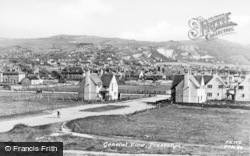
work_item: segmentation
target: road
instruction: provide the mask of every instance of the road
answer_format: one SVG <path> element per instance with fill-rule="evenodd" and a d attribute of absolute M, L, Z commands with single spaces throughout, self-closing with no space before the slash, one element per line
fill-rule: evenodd
<path fill-rule="evenodd" d="M 54 118 L 53 114 L 49 114 L 36 116 L 26 117 L 22 118 L 14 119 L 13 118 L 2 121 L 0 121 L 0 133 L 6 132 L 12 129 L 15 125 L 20 124 L 24 124 L 30 126 L 38 126 L 50 124 L 59 122 L 63 122 L 72 120 L 80 118 L 83 118 L 91 116 L 108 115 L 116 115 L 129 114 L 147 109 L 150 109 L 154 107 L 153 105 L 147 105 L 148 101 L 150 103 L 159 101 L 170 98 L 169 95 L 156 95 L 158 96 L 146 98 L 133 100 L 126 101 L 109 104 L 100 104 L 86 105 L 68 108 L 61 109 L 61 114 L 62 114 L 60 118 Z M 106 105 L 110 105 L 129 106 L 119 109 L 102 112 L 86 112 L 82 111 L 82 110 L 104 106 L 108 106 Z"/>

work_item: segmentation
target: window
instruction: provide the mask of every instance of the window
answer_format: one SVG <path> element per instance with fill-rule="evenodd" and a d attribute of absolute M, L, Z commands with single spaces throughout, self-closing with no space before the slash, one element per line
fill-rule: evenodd
<path fill-rule="evenodd" d="M 113 91 L 113 82 L 112 85 L 111 91 Z"/>
<path fill-rule="evenodd" d="M 242 98 L 246 97 L 244 96 L 246 95 L 242 94 Z"/>
<path fill-rule="evenodd" d="M 218 88 L 223 88 L 223 85 L 218 85 Z"/>
<path fill-rule="evenodd" d="M 207 93 L 208 98 L 209 97 L 212 97 L 212 93 Z"/>
<path fill-rule="evenodd" d="M 239 90 L 244 90 L 244 86 L 239 86 Z"/>
<path fill-rule="evenodd" d="M 219 96 L 219 93 L 217 93 L 217 96 Z"/>
<path fill-rule="evenodd" d="M 208 85 L 208 88 L 212 88 L 212 85 Z"/>

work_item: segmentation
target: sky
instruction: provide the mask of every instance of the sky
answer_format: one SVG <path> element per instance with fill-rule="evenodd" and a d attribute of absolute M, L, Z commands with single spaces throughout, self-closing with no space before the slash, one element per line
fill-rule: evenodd
<path fill-rule="evenodd" d="M 250 0 L 162 0 L 0 0 L 0 37 L 9 38 L 30 38 L 45 37 L 63 34 L 70 35 L 85 35 L 105 37 L 114 37 L 139 40 L 152 41 L 185 40 L 190 40 L 187 35 L 189 30 L 188 21 L 192 18 L 202 17 L 206 19 L 224 13 L 230 12 L 233 14 L 230 17 L 232 21 L 238 24 L 235 28 L 235 33 L 223 36 L 219 38 L 243 44 L 250 44 L 250 30 L 249 32 L 250 24 Z"/>

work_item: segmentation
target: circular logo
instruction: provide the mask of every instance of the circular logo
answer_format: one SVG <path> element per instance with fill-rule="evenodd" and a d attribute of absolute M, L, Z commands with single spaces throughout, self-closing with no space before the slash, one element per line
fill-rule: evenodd
<path fill-rule="evenodd" d="M 5 149 L 5 151 L 11 151 L 11 146 L 6 146 Z"/>

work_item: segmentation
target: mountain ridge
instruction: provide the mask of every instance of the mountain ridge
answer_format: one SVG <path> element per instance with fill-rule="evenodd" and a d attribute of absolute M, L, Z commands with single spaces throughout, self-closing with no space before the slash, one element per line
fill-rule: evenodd
<path fill-rule="evenodd" d="M 61 51 L 61 52 L 69 50 L 76 51 L 80 49 L 85 49 L 80 44 L 94 44 L 91 46 L 102 48 L 110 46 L 112 50 L 123 56 L 130 56 L 133 58 L 133 54 L 139 54 L 148 53 L 147 55 L 151 53 L 156 61 L 162 60 L 163 61 L 190 61 L 213 62 L 229 63 L 240 64 L 250 64 L 250 45 L 245 46 L 240 44 L 221 39 L 216 39 L 208 40 L 202 39 L 194 40 L 174 41 L 172 40 L 164 42 L 139 41 L 135 40 L 131 40 L 119 38 L 110 38 L 94 36 L 78 35 L 66 35 L 62 34 L 60 35 L 50 36 L 50 37 L 23 39 L 16 39 L 0 38 L 0 54 L 3 54 L 23 52 L 27 51 L 40 54 L 45 55 L 54 51 Z M 134 59 L 146 59 L 142 57 L 138 57 Z M 157 49 L 162 48 L 160 52 Z"/>

